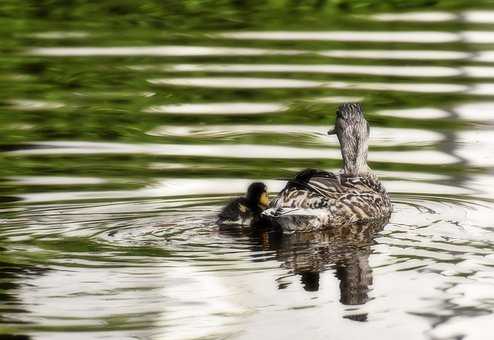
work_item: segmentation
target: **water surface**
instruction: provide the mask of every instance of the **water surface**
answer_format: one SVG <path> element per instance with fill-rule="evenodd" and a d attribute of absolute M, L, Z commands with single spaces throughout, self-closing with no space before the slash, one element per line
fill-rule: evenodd
<path fill-rule="evenodd" d="M 492 8 L 440 7 L 406 11 L 386 8 L 349 11 L 326 4 L 321 9 L 294 3 L 288 9 L 233 6 L 219 17 L 206 7 L 170 6 L 167 21 L 144 14 L 161 13 L 166 9 L 61 4 L 48 13 L 33 3 L 24 11 L 8 0 L 3 17 L 4 46 L 0 47 L 1 118 L 0 289 L 0 334 L 22 335 L 31 339 L 261 339 L 486 339 L 492 334 L 494 313 L 494 139 L 494 12 Z M 392 196 L 395 211 L 386 227 L 364 226 L 324 233 L 278 237 L 241 228 L 220 228 L 214 224 L 215 214 L 229 199 L 242 193 L 251 181 L 264 180 L 273 195 L 298 171 L 309 166 L 336 171 L 341 163 L 337 139 L 326 135 L 339 102 L 362 102 L 371 126 L 370 163 Z M 94 9 L 122 14 L 121 20 L 96 15 Z"/>

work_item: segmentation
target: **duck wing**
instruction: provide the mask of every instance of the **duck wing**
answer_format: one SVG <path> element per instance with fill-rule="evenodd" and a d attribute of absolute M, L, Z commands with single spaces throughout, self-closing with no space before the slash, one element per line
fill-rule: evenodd
<path fill-rule="evenodd" d="M 345 192 L 346 188 L 342 185 L 340 175 L 321 170 L 311 169 L 305 169 L 296 175 L 294 179 L 290 180 L 285 187 L 271 203 L 269 208 L 292 208 L 315 209 L 327 207 L 331 200 L 335 200 Z"/>
<path fill-rule="evenodd" d="M 320 170 L 306 169 L 296 175 L 270 204 L 270 208 L 263 212 L 263 215 L 280 225 L 284 232 L 305 231 L 319 230 L 330 225 L 341 225 L 388 216 L 392 210 L 388 195 L 376 176 L 371 175 L 363 177 L 348 177 L 342 174 L 336 174 Z"/>

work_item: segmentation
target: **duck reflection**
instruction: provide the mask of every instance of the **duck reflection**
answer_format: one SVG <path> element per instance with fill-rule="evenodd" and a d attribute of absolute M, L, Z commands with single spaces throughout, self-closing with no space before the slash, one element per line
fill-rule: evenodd
<path fill-rule="evenodd" d="M 14 328 L 23 324 L 24 322 L 16 320 L 15 316 L 27 312 L 23 307 L 16 294 L 16 291 L 20 285 L 19 280 L 33 275 L 42 275 L 43 271 L 44 270 L 26 265 L 7 263 L 9 262 L 0 261 L 0 273 L 2 273 L 0 277 L 0 301 L 2 306 L 0 316 L 0 338 L 7 340 L 29 340 L 31 336 L 20 334 L 12 334 L 19 332 Z M 0 246 L 0 253 L 4 253 L 8 250 Z M 2 326 L 6 326 L 2 330 Z"/>
<path fill-rule="evenodd" d="M 369 291 L 373 281 L 372 270 L 369 264 L 369 257 L 372 252 L 372 244 L 374 244 L 374 237 L 387 223 L 388 219 L 339 227 L 325 231 L 287 235 L 272 230 L 264 229 L 260 226 L 256 226 L 249 234 L 256 250 L 275 251 L 276 259 L 281 262 L 283 267 L 289 270 L 291 274 L 299 275 L 303 289 L 309 292 L 314 292 L 320 290 L 320 273 L 329 269 L 334 270 L 335 276 L 339 280 L 340 296 L 340 303 L 348 306 L 365 304 L 369 299 Z M 367 321 L 367 314 L 353 314 L 345 317 L 357 321 Z M 288 287 L 287 283 L 280 283 L 277 288 L 282 289 Z M 283 276 L 278 281 L 283 282 Z"/>

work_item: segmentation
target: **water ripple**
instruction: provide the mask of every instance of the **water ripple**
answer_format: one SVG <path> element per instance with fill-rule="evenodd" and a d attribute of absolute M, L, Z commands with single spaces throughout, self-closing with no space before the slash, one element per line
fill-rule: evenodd
<path fill-rule="evenodd" d="M 289 159 L 340 159 L 340 150 L 327 148 L 304 148 L 266 145 L 246 144 L 212 144 L 208 145 L 200 144 L 193 145 L 181 144 L 139 144 L 62 141 L 31 143 L 29 148 L 6 152 L 5 155 L 58 155 L 109 154 L 142 154 L 168 156 L 222 157 L 231 158 L 253 158 L 264 159 L 268 158 Z M 371 151 L 369 158 L 376 162 L 381 162 L 417 164 L 452 164 L 458 161 L 455 157 L 440 151 L 428 150 L 414 151 Z"/>
<path fill-rule="evenodd" d="M 152 84 L 159 85 L 174 86 L 233 89 L 274 89 L 278 88 L 285 89 L 321 88 L 330 89 L 390 91 L 426 93 L 458 93 L 467 92 L 471 94 L 482 95 L 487 95 L 494 92 L 493 84 L 476 84 L 473 88 L 467 85 L 440 83 L 390 83 L 368 82 L 320 81 L 280 78 L 233 77 L 190 77 L 188 78 L 169 78 L 153 79 L 147 80 Z"/>
<path fill-rule="evenodd" d="M 329 74 L 360 74 L 381 76 L 412 77 L 453 77 L 463 75 L 475 77 L 488 77 L 492 75 L 494 68 L 484 67 L 466 67 L 462 69 L 447 67 L 419 66 L 379 66 L 375 65 L 367 66 L 327 64 L 323 65 L 307 65 L 285 64 L 212 64 L 175 64 L 163 66 L 161 71 L 178 72 L 207 72 L 230 73 L 306 73 Z"/>
<path fill-rule="evenodd" d="M 281 112 L 288 109 L 287 105 L 279 103 L 203 103 L 199 104 L 183 104 L 163 105 L 151 106 L 143 111 L 151 113 L 175 114 L 194 115 L 194 114 L 209 115 L 239 115 L 262 114 Z"/>
<path fill-rule="evenodd" d="M 449 12 L 416 12 L 394 13 L 383 13 L 372 15 L 371 18 L 376 21 L 387 22 L 446 22 L 455 21 L 480 24 L 494 24 L 494 11 L 487 10 L 477 11 L 474 10 L 470 11 L 462 11 L 457 13 Z"/>
<path fill-rule="evenodd" d="M 158 127 L 146 133 L 153 136 L 193 137 L 197 138 L 214 137 L 212 138 L 227 137 L 250 134 L 268 134 L 305 135 L 316 140 L 321 143 L 338 146 L 339 144 L 336 139 L 328 137 L 324 132 L 328 130 L 328 126 L 312 125 L 228 125 L 169 125 Z M 403 128 L 398 131 L 392 128 L 384 128 L 376 127 L 371 130 L 370 135 L 370 144 L 374 146 L 423 145 L 432 145 L 443 140 L 443 136 L 441 134 L 431 131 L 415 129 L 407 129 Z"/>
<path fill-rule="evenodd" d="M 60 102 L 40 100 L 24 99 L 13 99 L 13 100 L 6 101 L 10 104 L 9 109 L 19 111 L 40 111 L 55 110 L 61 108 L 65 106 L 65 104 Z"/>
<path fill-rule="evenodd" d="M 189 56 L 197 57 L 228 56 L 262 56 L 277 55 L 292 56 L 307 53 L 299 50 L 266 49 L 260 48 L 226 47 L 216 46 L 170 46 L 144 46 L 122 47 L 55 47 L 33 48 L 27 52 L 31 55 L 61 57 L 82 56 L 86 57 L 109 56 L 115 57 L 120 56 L 157 56 L 166 57 Z"/>
<path fill-rule="evenodd" d="M 450 43 L 460 40 L 459 34 L 449 32 L 429 31 L 412 31 L 390 32 L 378 31 L 374 32 L 364 31 L 313 31 L 309 32 L 287 31 L 271 31 L 273 32 L 260 31 L 256 32 L 242 31 L 236 32 L 227 32 L 215 34 L 214 37 L 229 39 L 244 40 L 272 40 L 301 41 L 305 40 L 314 41 L 334 41 L 357 42 L 391 42 L 414 43 Z"/>
<path fill-rule="evenodd" d="M 299 17 L 294 0 L 285 13 L 295 19 L 286 30 L 261 31 L 267 27 L 279 29 L 280 20 L 266 7 L 248 17 L 222 16 L 220 23 L 207 13 L 192 20 L 173 8 L 179 27 L 166 32 L 139 19 L 145 8 L 124 14 L 134 6 L 117 8 L 127 19 L 120 20 L 118 33 L 110 16 L 95 26 L 94 17 L 77 18 L 94 4 L 75 12 L 73 26 L 87 31 L 65 31 L 45 19 L 64 12 L 62 6 L 45 18 L 27 12 L 18 17 L 8 14 L 4 27 L 15 27 L 16 34 L 6 34 L 2 72 L 2 155 L 0 241 L 0 331 L 41 339 L 90 338 L 132 339 L 257 338 L 354 338 L 413 339 L 488 338 L 493 309 L 494 259 L 493 99 L 494 87 L 493 10 L 467 10 L 465 3 L 456 11 L 373 13 L 363 16 L 331 11 L 313 11 L 304 4 Z M 363 224 L 321 233 L 282 236 L 237 225 L 216 226 L 216 213 L 232 198 L 243 194 L 251 181 L 264 181 L 272 198 L 297 171 L 310 166 L 338 172 L 341 156 L 336 138 L 324 135 L 338 103 L 363 101 L 371 127 L 369 162 L 390 194 L 395 211 L 383 229 Z M 226 31 L 227 27 L 247 27 L 251 30 Z M 202 8 L 198 0 L 188 11 Z M 29 32 L 34 23 L 39 32 Z"/>
<path fill-rule="evenodd" d="M 474 54 L 472 53 L 460 51 L 436 50 L 379 50 L 373 49 L 359 50 L 355 50 L 334 50 L 317 52 L 321 55 L 334 58 L 338 58 L 371 59 L 396 60 L 436 60 L 440 61 L 455 60 L 464 60 L 473 58 Z M 483 59 L 486 61 L 489 59 L 489 55 L 484 55 Z"/>
<path fill-rule="evenodd" d="M 462 31 L 457 33 L 436 31 L 401 31 L 397 32 L 379 31 L 322 31 L 318 32 L 314 31 L 310 32 L 290 31 L 273 31 L 269 32 L 263 31 L 256 32 L 242 31 L 237 32 L 226 32 L 213 35 L 219 38 L 239 40 L 268 40 L 291 41 L 328 41 L 351 42 L 409 43 L 432 44 L 463 42 L 478 44 L 490 44 L 494 42 L 494 37 L 490 31 Z"/>

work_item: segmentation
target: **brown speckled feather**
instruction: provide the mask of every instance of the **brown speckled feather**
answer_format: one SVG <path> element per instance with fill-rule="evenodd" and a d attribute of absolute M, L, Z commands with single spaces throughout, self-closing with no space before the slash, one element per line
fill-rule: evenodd
<path fill-rule="evenodd" d="M 376 177 L 371 175 L 363 177 L 348 177 L 331 173 L 326 173 L 320 172 L 308 180 L 304 183 L 290 182 L 270 204 L 270 208 L 328 209 L 328 217 L 330 225 L 339 225 L 357 221 L 377 219 L 389 215 L 391 211 L 391 203 L 387 194 L 384 188 Z"/>

